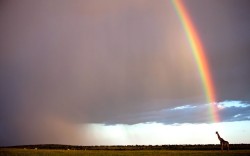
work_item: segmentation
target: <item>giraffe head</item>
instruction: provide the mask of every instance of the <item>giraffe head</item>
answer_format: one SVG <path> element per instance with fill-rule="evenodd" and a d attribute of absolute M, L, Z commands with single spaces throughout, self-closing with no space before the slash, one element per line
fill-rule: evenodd
<path fill-rule="evenodd" d="M 218 131 L 216 131 L 216 134 L 218 134 Z"/>

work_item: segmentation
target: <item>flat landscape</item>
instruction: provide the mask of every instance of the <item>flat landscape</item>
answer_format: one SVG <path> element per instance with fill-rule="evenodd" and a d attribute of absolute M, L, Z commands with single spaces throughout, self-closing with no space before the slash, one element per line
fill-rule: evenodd
<path fill-rule="evenodd" d="M 0 156 L 91 156 L 142 156 L 167 156 L 165 155 L 174 156 L 193 156 L 191 155 L 198 156 L 218 156 L 216 155 L 225 156 L 223 155 L 232 156 L 236 156 L 240 155 L 245 156 L 249 156 L 250 154 L 250 150 L 238 150 L 226 151 L 222 152 L 219 150 L 214 150 L 210 151 L 206 150 L 201 151 L 197 150 L 131 150 L 133 151 L 127 150 L 120 151 L 116 150 L 59 150 L 33 149 L 0 149 Z"/>
<path fill-rule="evenodd" d="M 197 156 L 203 155 L 201 156 L 218 156 L 216 155 L 225 156 L 223 155 L 232 156 L 236 156 L 241 155 L 250 156 L 250 144 L 232 144 L 229 151 L 221 151 L 219 145 L 210 144 L 206 145 L 138 145 L 116 146 L 77 146 L 67 145 L 47 144 L 44 145 L 29 145 L 6 147 L 0 147 L 0 156 L 67 156 L 71 155 L 76 156 L 119 156 L 164 156 L 168 155 L 173 156 L 188 156 L 192 155 Z"/>

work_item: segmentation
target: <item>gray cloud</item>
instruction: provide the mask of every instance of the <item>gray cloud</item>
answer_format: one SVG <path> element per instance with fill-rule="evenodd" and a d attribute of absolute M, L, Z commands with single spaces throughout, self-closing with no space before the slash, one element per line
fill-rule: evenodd
<path fill-rule="evenodd" d="M 184 52 L 177 42 L 180 38 L 173 38 L 174 34 L 183 29 L 179 26 L 177 32 L 165 29 L 175 29 L 179 22 L 170 4 L 165 5 L 165 1 L 159 1 L 155 3 L 151 1 L 115 1 L 109 0 L 104 2 L 90 1 L 38 1 L 26 0 L 21 2 L 17 1 L 3 1 L 3 6 L 0 12 L 1 30 L 1 101 L 0 117 L 1 123 L 1 138 L 4 137 L 6 142 L 11 144 L 42 142 L 46 139 L 50 142 L 65 143 L 66 138 L 62 140 L 56 140 L 56 136 L 63 136 L 64 132 L 56 131 L 56 120 L 63 122 L 61 129 L 66 129 L 69 134 L 76 134 L 75 130 L 70 125 L 89 123 L 104 123 L 118 116 L 134 115 L 138 113 L 165 107 L 170 107 L 178 103 L 159 103 L 151 106 L 151 101 L 168 99 L 173 100 L 184 97 L 189 98 L 194 96 L 202 102 L 205 98 L 202 92 L 201 84 L 191 85 L 200 80 L 191 55 Z"/>
<path fill-rule="evenodd" d="M 211 68 L 212 74 L 215 84 L 217 93 L 218 101 L 223 101 L 229 99 L 234 100 L 238 100 L 249 101 L 249 97 L 250 91 L 249 87 L 250 71 L 248 67 L 250 66 L 249 58 L 250 56 L 249 50 L 250 50 L 249 42 L 250 38 L 250 32 L 246 27 L 250 27 L 249 12 L 249 8 L 250 2 L 246 0 L 237 1 L 233 0 L 224 0 L 218 1 L 214 0 L 206 1 L 190 0 L 185 3 L 189 9 L 189 10 L 198 30 L 205 47 L 207 57 L 209 61 Z"/>
<path fill-rule="evenodd" d="M 204 94 L 202 83 L 191 51 L 179 20 L 171 4 L 163 0 L 152 2 L 151 0 L 123 1 L 110 0 L 100 1 L 87 0 L 63 1 L 45 1 L 27 0 L 20 1 L 11 0 L 1 1 L 0 18 L 0 57 L 1 78 L 0 83 L 1 102 L 0 111 L 0 140 L 0 144 L 39 143 L 49 142 L 64 143 L 71 139 L 73 145 L 79 143 L 76 125 L 88 123 L 121 123 L 130 124 L 154 121 L 166 123 L 183 122 L 193 122 L 194 117 L 203 115 L 197 122 L 209 121 L 207 116 L 203 114 L 207 107 L 197 105 L 204 103 L 206 98 Z M 243 44 L 240 52 L 236 50 L 240 43 L 235 43 L 234 51 L 219 51 L 212 49 L 218 47 L 223 48 L 226 44 L 222 47 L 218 46 L 219 41 L 208 42 L 210 36 L 205 36 L 205 40 L 208 46 L 208 55 L 211 60 L 213 74 L 215 78 L 218 92 L 218 98 L 222 101 L 226 99 L 248 99 L 249 88 L 247 78 L 249 78 L 247 55 L 247 46 Z M 239 118 L 245 116 L 242 109 L 223 112 L 226 121 L 234 115 L 240 114 Z M 169 110 L 175 107 L 190 104 L 196 104 L 199 111 L 192 109 L 188 109 L 184 112 L 180 110 Z M 68 135 L 58 140 L 67 132 L 73 135 L 69 139 Z M 224 59 L 221 65 L 215 58 Z M 58 126 L 66 131 L 57 131 Z M 187 115 L 180 117 L 181 112 Z M 207 10 L 203 15 L 211 13 Z M 198 21 L 196 26 L 201 26 Z M 229 34 L 232 38 L 235 34 Z M 200 35 L 204 36 L 203 30 Z M 86 142 L 91 141 L 86 138 Z M 213 22 L 210 18 L 209 22 Z"/>
<path fill-rule="evenodd" d="M 166 14 L 161 6 L 162 1 L 156 5 L 143 7 L 137 1 L 132 8 L 130 2 L 126 2 L 126 12 L 118 10 L 106 10 L 106 7 L 116 7 L 108 3 L 103 6 L 99 6 L 99 3 L 95 4 L 85 2 L 77 1 L 78 5 L 83 5 L 87 4 L 94 7 L 101 7 L 102 12 L 92 15 L 92 10 L 85 10 L 87 13 L 75 9 L 70 2 L 65 2 L 57 6 L 57 1 L 53 2 L 38 2 L 28 1 L 21 4 L 5 6 L 10 8 L 3 13 L 9 13 L 10 15 L 1 19 L 5 21 L 2 30 L 4 34 L 1 40 L 3 46 L 1 55 L 5 58 L 3 64 L 3 78 L 2 82 L 11 92 L 16 91 L 15 100 L 26 106 L 36 105 L 42 109 L 49 105 L 50 111 L 57 111 L 58 109 L 67 110 L 66 113 L 71 109 L 84 113 L 94 114 L 101 119 L 109 114 L 111 108 L 119 112 L 139 110 L 143 107 L 148 108 L 149 100 L 155 100 L 168 98 L 175 99 L 182 97 L 197 96 L 203 96 L 200 84 L 194 85 L 190 85 L 199 80 L 192 56 L 183 52 L 176 46 L 176 51 L 171 51 L 165 48 L 172 45 L 166 41 L 171 39 L 165 36 L 172 33 L 164 31 L 165 34 L 157 29 L 165 30 L 165 26 L 173 29 L 176 23 L 161 23 Z M 167 17 L 170 21 L 172 17 Z M 162 10 L 157 11 L 158 7 Z M 188 91 L 192 88 L 192 92 Z"/>

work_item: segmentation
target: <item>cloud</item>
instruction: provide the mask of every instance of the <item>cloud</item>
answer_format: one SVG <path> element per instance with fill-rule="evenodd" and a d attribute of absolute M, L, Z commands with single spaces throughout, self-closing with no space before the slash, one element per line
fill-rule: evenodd
<path fill-rule="evenodd" d="M 176 110 L 187 109 L 195 108 L 197 106 L 185 105 L 183 106 L 181 106 L 173 108 L 172 110 Z"/>
<path fill-rule="evenodd" d="M 248 19 L 249 9 L 248 7 L 250 2 L 246 1 L 237 2 L 233 1 L 226 3 L 224 1 L 209 0 L 204 2 L 193 1 L 185 2 L 201 38 L 205 48 L 207 58 L 209 62 L 211 69 L 213 79 L 216 87 L 215 86 L 218 101 L 233 100 L 239 100 L 248 101 L 250 100 L 248 95 L 250 94 L 249 84 L 250 74 L 249 69 L 250 63 L 248 59 L 250 56 L 249 52 L 250 48 L 249 44 L 250 36 L 250 31 L 248 31 L 247 27 L 250 27 L 250 22 Z"/>
<path fill-rule="evenodd" d="M 75 128 L 80 124 L 96 123 L 113 124 L 121 123 L 128 124 L 133 124 L 149 122 L 159 122 L 167 124 L 188 122 L 193 123 L 209 122 L 212 116 L 208 113 L 209 105 L 202 105 L 206 100 L 200 76 L 181 24 L 171 4 L 163 0 L 155 2 L 151 0 L 125 1 L 108 0 L 99 2 L 90 0 L 83 1 L 77 0 L 73 1 L 51 1 L 47 0 L 41 1 L 25 0 L 21 1 L 1 1 L 0 18 L 0 52 L 0 69 L 1 73 L 0 86 L 1 103 L 0 108 L 0 139 L 11 144 L 25 142 L 43 142 L 47 140 L 62 143 L 68 139 L 56 140 L 60 136 L 64 136 L 65 132 L 57 130 L 57 126 L 68 131 L 73 137 L 79 135 Z M 227 99 L 249 99 L 249 75 L 247 71 L 249 62 L 246 51 L 240 52 L 235 49 L 226 54 L 231 59 L 224 59 L 226 50 L 221 53 L 209 47 L 207 52 L 212 59 L 211 65 L 217 64 L 212 69 L 218 91 L 218 98 L 221 102 Z M 220 111 L 223 121 L 248 120 L 249 107 L 226 107 Z M 72 143 L 77 143 L 79 139 L 72 139 Z M 217 48 L 220 42 L 215 40 Z M 217 23 L 212 21 L 206 20 L 210 23 Z M 220 58 L 218 62 L 212 60 Z"/>
<path fill-rule="evenodd" d="M 73 123 L 62 117 L 54 116 L 51 114 L 46 113 L 38 114 L 40 112 L 34 111 L 32 112 L 26 112 L 26 114 L 16 115 L 14 116 L 10 114 L 3 119 L 0 123 L 0 137 L 1 139 L 0 146 L 20 145 L 41 144 L 49 144 L 47 143 L 56 144 L 70 144 L 74 145 L 87 144 L 92 142 L 88 137 L 84 135 L 85 131 L 85 126 Z"/>
<path fill-rule="evenodd" d="M 233 107 L 240 108 L 238 107 L 242 108 L 245 108 L 250 106 L 247 102 L 239 101 L 223 101 L 225 102 L 220 102 L 218 103 L 218 107 L 221 109 Z"/>
<path fill-rule="evenodd" d="M 102 2 L 92 1 L 39 1 L 25 0 L 21 2 L 4 1 L 0 13 L 1 30 L 0 43 L 0 64 L 1 74 L 0 87 L 1 103 L 0 108 L 1 144 L 45 143 L 46 139 L 50 143 L 68 143 L 66 133 L 71 134 L 72 144 L 78 143 L 76 127 L 80 124 L 95 123 L 106 123 L 115 119 L 115 123 L 120 122 L 128 123 L 126 117 L 133 123 L 140 121 L 135 117 L 139 114 L 160 108 L 173 107 L 183 102 L 177 98 L 183 98 L 193 101 L 203 101 L 205 98 L 202 92 L 199 76 L 196 71 L 192 56 L 184 50 L 189 49 L 187 44 L 179 45 L 179 41 L 185 41 L 185 35 L 178 35 L 182 29 L 172 7 L 164 1 L 153 2 L 149 0 L 137 1 L 108 1 Z M 176 102 L 154 102 L 159 100 Z M 166 10 L 170 12 L 166 17 Z"/>
<path fill-rule="evenodd" d="M 225 101 L 220 104 L 221 106 L 220 115 L 223 121 L 240 121 L 249 120 L 250 112 L 250 104 L 246 102 L 236 101 Z"/>
<path fill-rule="evenodd" d="M 134 114 L 129 114 L 123 118 L 111 120 L 106 122 L 106 124 L 114 124 L 123 123 L 130 124 L 143 123 L 152 122 L 168 124 L 175 124 L 190 123 L 194 124 L 201 123 L 209 123 L 213 122 L 213 117 L 210 111 L 211 107 L 210 104 L 203 104 L 201 105 L 185 105 L 172 108 L 168 108 L 159 110 L 140 113 L 133 115 Z M 250 104 L 246 102 L 238 101 L 225 101 L 217 104 L 218 112 L 220 118 L 220 122 L 225 122 L 244 121 L 249 120 L 250 114 Z"/>
<path fill-rule="evenodd" d="M 35 112 L 39 111 L 65 117 L 70 121 L 78 123 L 100 123 L 108 121 L 117 116 L 135 115 L 142 112 L 183 104 L 182 99 L 178 102 L 171 102 L 183 98 L 193 101 L 204 101 L 204 96 L 199 78 L 193 58 L 185 49 L 189 49 L 187 44 L 179 45 L 179 41 L 185 41 L 185 35 L 178 35 L 182 29 L 169 2 L 166 6 L 171 16 L 166 16 L 165 8 L 165 1 L 160 1 L 156 3 L 149 1 L 143 1 L 115 2 L 111 1 L 105 2 L 104 6 L 92 1 L 76 1 L 76 4 L 66 1 L 45 1 L 39 2 L 27 0 L 14 5 L 10 2 L 6 2 L 5 6 L 1 13 L 9 16 L 1 16 L 1 33 L 1 63 L 1 91 L 4 102 L 2 109 L 9 113 L 3 113 L 12 116 L 26 114 L 28 108 Z M 158 100 L 170 101 L 166 103 L 153 102 Z M 86 5 L 93 9 L 85 9 Z M 178 29 L 178 31 L 168 31 Z"/>

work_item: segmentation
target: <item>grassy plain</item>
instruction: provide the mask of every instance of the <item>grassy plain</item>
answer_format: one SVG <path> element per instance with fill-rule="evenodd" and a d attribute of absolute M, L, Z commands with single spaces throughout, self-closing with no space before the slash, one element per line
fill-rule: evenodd
<path fill-rule="evenodd" d="M 132 151 L 126 150 L 122 151 L 114 150 L 51 150 L 37 149 L 39 150 L 31 149 L 0 149 L 0 156 L 218 156 L 216 155 L 225 156 L 249 156 L 250 154 L 250 150 L 241 150 L 225 151 L 223 152 L 215 150 L 210 151 L 184 150 L 136 150 Z"/>

